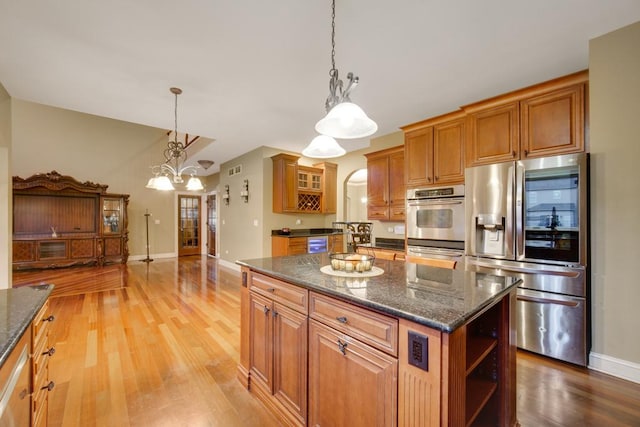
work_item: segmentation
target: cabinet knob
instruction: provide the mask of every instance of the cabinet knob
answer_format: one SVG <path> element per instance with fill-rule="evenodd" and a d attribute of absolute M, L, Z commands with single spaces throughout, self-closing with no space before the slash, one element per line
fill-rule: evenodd
<path fill-rule="evenodd" d="M 42 319 L 43 323 L 44 322 L 48 321 L 51 322 L 55 320 L 55 317 L 52 315 L 51 315 L 47 317 Z"/>
<path fill-rule="evenodd" d="M 339 316 L 341 317 L 336 317 L 336 320 L 341 323 L 346 324 L 347 322 L 347 317 L 345 316 Z"/>
<path fill-rule="evenodd" d="M 427 181 L 430 182 L 432 181 L 432 178 L 431 177 L 427 177 Z"/>
<path fill-rule="evenodd" d="M 278 312 L 274 309 L 272 312 L 273 319 L 274 318 L 276 318 L 278 314 Z"/>
<path fill-rule="evenodd" d="M 43 390 L 45 389 L 49 391 L 52 391 L 55 386 L 55 383 L 52 381 L 50 381 L 47 385 L 41 388 Z"/>
<path fill-rule="evenodd" d="M 512 157 L 515 158 L 516 156 L 516 151 L 514 151 L 516 150 L 512 151 Z"/>
<path fill-rule="evenodd" d="M 44 355 L 53 356 L 55 353 L 55 349 L 56 348 L 52 347 L 51 348 L 41 354 Z"/>
<path fill-rule="evenodd" d="M 439 177 L 437 176 L 435 176 L 435 181 L 438 181 L 439 179 Z"/>
<path fill-rule="evenodd" d="M 525 149 L 524 152 L 525 157 L 529 156 L 528 155 L 528 150 Z"/>
<path fill-rule="evenodd" d="M 266 306 L 264 306 L 263 310 L 265 315 L 267 315 L 269 313 L 270 309 Z"/>
<path fill-rule="evenodd" d="M 346 349 L 348 344 L 347 342 L 343 342 L 339 339 L 338 339 L 337 343 L 340 351 L 343 355 L 346 355 Z"/>

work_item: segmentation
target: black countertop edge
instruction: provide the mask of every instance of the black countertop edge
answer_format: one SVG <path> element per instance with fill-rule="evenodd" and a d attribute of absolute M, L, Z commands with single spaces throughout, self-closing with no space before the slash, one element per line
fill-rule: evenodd
<path fill-rule="evenodd" d="M 43 285 L 25 286 L 0 290 L 0 368 L 3 366 L 6 360 L 29 327 L 38 312 L 42 307 L 53 290 L 54 285 L 48 284 Z"/>
<path fill-rule="evenodd" d="M 254 271 L 315 291 L 319 293 L 352 303 L 400 318 L 404 319 L 439 330 L 446 333 L 451 333 L 491 305 L 495 302 L 500 300 L 506 295 L 513 291 L 521 280 L 514 278 L 512 283 L 479 305 L 459 316 L 454 320 L 444 323 L 432 318 L 424 317 L 395 306 L 373 302 L 367 299 L 345 294 L 303 279 L 299 277 L 293 277 L 287 274 L 283 274 L 273 270 L 261 267 L 251 263 L 252 260 L 239 260 L 235 262 L 239 265 L 247 267 Z M 387 263 L 400 263 L 405 264 L 401 261 L 387 261 Z M 324 274 L 319 272 L 320 275 Z"/>
<path fill-rule="evenodd" d="M 291 229 L 288 233 L 281 230 L 272 230 L 271 234 L 272 236 L 293 237 L 304 237 L 320 235 L 324 235 L 343 234 L 343 231 L 338 229 L 324 228 L 318 228 L 316 229 Z"/>

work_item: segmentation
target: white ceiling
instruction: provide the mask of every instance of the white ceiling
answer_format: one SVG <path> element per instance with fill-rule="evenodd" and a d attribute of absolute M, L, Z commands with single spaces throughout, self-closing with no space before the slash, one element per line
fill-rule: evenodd
<path fill-rule="evenodd" d="M 324 115 L 324 101 L 329 91 L 331 0 L 224 0 L 110 0 L 60 0 L 54 1 L 0 0 L 0 82 L 14 98 L 166 129 L 173 129 L 173 97 L 168 88 L 176 85 L 184 90 L 178 101 L 178 131 L 214 139 L 210 146 L 192 156 L 192 160 L 207 158 L 217 163 L 205 173 L 217 172 L 220 164 L 261 145 L 300 152 L 315 135 L 314 124 Z M 640 0 L 628 0 L 336 0 L 336 64 L 343 79 L 350 70 L 361 78 L 351 97 L 379 124 L 378 136 L 394 132 L 400 126 L 453 110 L 462 105 L 589 67 L 588 40 L 640 20 Z M 368 145 L 368 140 L 340 141 L 348 151 Z"/>

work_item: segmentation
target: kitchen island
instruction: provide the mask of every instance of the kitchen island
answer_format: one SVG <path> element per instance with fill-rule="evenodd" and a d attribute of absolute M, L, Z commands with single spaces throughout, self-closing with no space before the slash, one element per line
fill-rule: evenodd
<path fill-rule="evenodd" d="M 517 425 L 515 410 L 515 292 L 519 279 L 481 274 L 461 269 L 451 270 L 398 261 L 376 260 L 375 266 L 385 271 L 378 276 L 354 273 L 352 277 L 337 277 L 321 272 L 319 268 L 331 264 L 327 253 L 237 261 L 242 267 L 241 310 L 241 351 L 237 377 L 287 425 L 364 426 Z"/>

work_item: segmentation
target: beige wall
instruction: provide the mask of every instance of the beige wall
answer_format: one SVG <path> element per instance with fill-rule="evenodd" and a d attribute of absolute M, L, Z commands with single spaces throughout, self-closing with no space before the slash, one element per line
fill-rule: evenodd
<path fill-rule="evenodd" d="M 12 224 L 11 214 L 12 210 L 12 203 L 11 190 L 12 176 L 10 160 L 11 152 L 11 99 L 4 87 L 0 83 L 0 290 L 11 287 L 12 280 L 10 267 L 12 260 L 11 248 Z"/>
<path fill-rule="evenodd" d="M 62 174 L 71 176 L 81 181 L 89 181 L 108 185 L 108 192 L 129 194 L 129 250 L 133 259 L 146 257 L 145 209 L 151 213 L 149 237 L 151 255 L 168 256 L 175 254 L 176 248 L 175 226 L 177 213 L 176 194 L 172 192 L 166 193 L 144 188 L 151 175 L 149 166 L 163 162 L 162 152 L 166 145 L 166 136 L 164 130 L 23 101 L 12 98 L 12 143 L 11 164 L 13 175 L 25 177 L 54 170 Z"/>
<path fill-rule="evenodd" d="M 593 352 L 640 364 L 640 317 L 637 313 L 640 300 L 640 283 L 635 268 L 640 259 L 640 184 L 637 171 L 640 154 L 640 22 L 590 41 L 590 118 L 591 184 L 592 274 Z"/>

